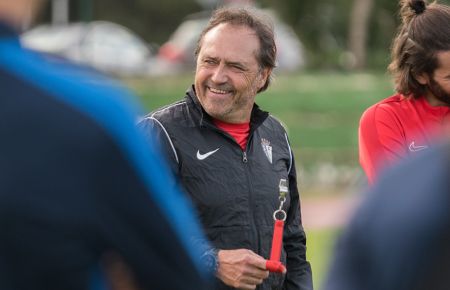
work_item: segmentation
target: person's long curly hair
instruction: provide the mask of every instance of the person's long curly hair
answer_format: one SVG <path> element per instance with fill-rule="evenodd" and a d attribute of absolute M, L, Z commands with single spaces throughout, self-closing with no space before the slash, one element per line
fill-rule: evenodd
<path fill-rule="evenodd" d="M 441 51 L 446 51 L 450 50 L 450 7 L 445 5 L 434 2 L 430 4 L 423 0 L 400 0 L 400 14 L 402 22 L 396 37 L 394 38 L 391 51 L 391 62 L 388 67 L 388 71 L 393 75 L 395 84 L 396 91 L 406 96 L 411 96 L 417 98 L 423 95 L 426 91 L 426 87 L 418 82 L 416 77 L 425 74 L 433 77 L 433 73 L 438 66 L 437 53 Z"/>

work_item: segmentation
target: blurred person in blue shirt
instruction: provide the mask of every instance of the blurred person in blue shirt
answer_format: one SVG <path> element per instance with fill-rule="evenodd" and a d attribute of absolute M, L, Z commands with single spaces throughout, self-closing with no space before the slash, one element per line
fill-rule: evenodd
<path fill-rule="evenodd" d="M 18 31 L 29 23 L 43 1 L 33 0 L 0 0 L 0 250 L 0 289 L 49 290 L 113 289 L 125 286 L 130 289 L 207 289 L 210 274 L 204 268 L 200 257 L 203 252 L 195 241 L 205 240 L 189 203 L 176 187 L 158 150 L 139 134 L 135 126 L 136 108 L 130 100 L 128 92 L 112 81 L 88 69 L 75 66 L 63 60 L 37 54 L 22 48 L 18 39 Z"/>
<path fill-rule="evenodd" d="M 367 197 L 338 241 L 328 278 L 324 290 L 427 290 L 439 290 L 450 289 L 450 143 L 444 143 L 422 153 L 385 172 L 370 190 Z"/>

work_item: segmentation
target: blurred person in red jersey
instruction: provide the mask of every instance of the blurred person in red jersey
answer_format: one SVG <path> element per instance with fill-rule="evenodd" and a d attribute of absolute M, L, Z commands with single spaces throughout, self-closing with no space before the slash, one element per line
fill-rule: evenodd
<path fill-rule="evenodd" d="M 391 57 L 391 62 L 388 68 L 394 78 L 397 93 L 379 102 L 367 109 L 361 117 L 359 131 L 359 157 L 361 165 L 367 176 L 369 183 L 373 183 L 379 173 L 379 171 L 401 159 L 418 153 L 429 148 L 436 138 L 442 135 L 450 119 L 450 6 L 434 2 L 430 4 L 423 0 L 400 0 L 400 13 L 402 22 L 397 35 L 393 42 Z"/>

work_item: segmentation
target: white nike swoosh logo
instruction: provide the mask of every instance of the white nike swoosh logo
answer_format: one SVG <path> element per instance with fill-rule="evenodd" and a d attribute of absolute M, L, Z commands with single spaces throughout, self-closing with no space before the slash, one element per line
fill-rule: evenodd
<path fill-rule="evenodd" d="M 203 160 L 210 156 L 219 150 L 221 148 L 217 148 L 216 150 L 211 151 L 204 154 L 201 154 L 198 149 L 197 154 L 197 156 L 196 154 L 198 160 Z"/>
<path fill-rule="evenodd" d="M 429 147 L 425 145 L 421 145 L 417 146 L 415 145 L 415 141 L 414 141 L 412 142 L 411 142 L 409 146 L 409 150 L 412 152 L 417 152 L 428 148 Z"/>

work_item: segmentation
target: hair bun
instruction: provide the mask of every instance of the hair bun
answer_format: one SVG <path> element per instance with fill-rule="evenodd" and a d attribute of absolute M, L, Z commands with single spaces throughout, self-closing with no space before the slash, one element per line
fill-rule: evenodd
<path fill-rule="evenodd" d="M 410 1 L 409 5 L 414 12 L 418 15 L 422 13 L 426 10 L 426 2 L 422 0 L 413 0 L 411 1 Z"/>

